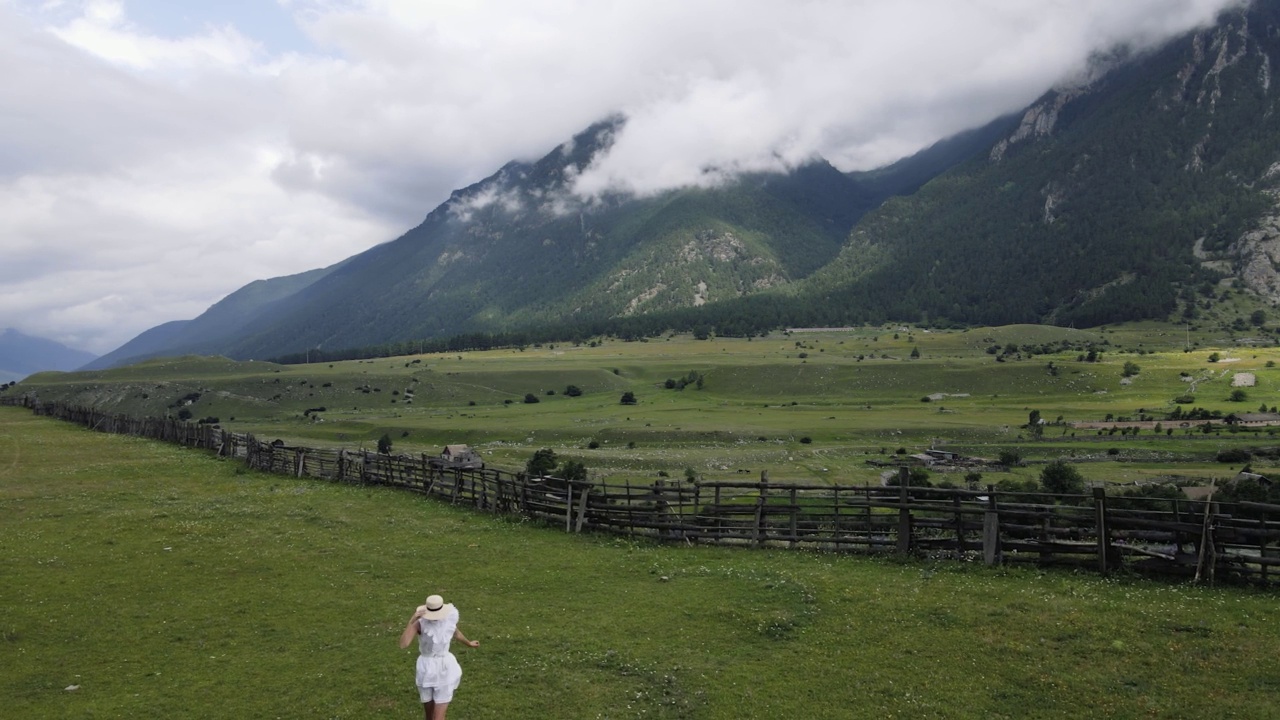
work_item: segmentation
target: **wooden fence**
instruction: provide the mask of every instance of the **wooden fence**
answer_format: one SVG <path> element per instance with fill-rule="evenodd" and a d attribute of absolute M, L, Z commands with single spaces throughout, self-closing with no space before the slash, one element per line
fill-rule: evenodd
<path fill-rule="evenodd" d="M 468 470 L 435 468 L 428 457 L 287 446 L 205 424 L 111 414 L 88 408 L 5 397 L 6 404 L 21 404 L 40 414 L 72 422 L 100 431 L 147 437 L 209 450 L 265 472 L 342 482 L 396 486 L 482 511 L 538 519 L 573 532 L 592 530 L 677 542 L 867 553 L 909 553 L 997 564 L 1071 565 L 1107 573 L 1122 569 L 1190 578 L 1274 585 L 1279 578 L 1269 569 L 1280 564 L 1280 505 L 1109 496 L 1102 487 L 1087 495 L 1058 495 L 946 489 L 907 486 L 904 468 L 900 485 L 891 487 L 771 484 L 763 473 L 760 482 L 692 482 L 659 480 L 649 485 L 595 483 L 536 477 L 495 469 Z"/>

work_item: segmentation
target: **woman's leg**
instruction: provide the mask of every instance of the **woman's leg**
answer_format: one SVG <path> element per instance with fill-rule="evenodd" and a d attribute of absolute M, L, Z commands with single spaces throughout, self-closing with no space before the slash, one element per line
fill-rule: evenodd
<path fill-rule="evenodd" d="M 424 716 L 425 720 L 433 720 L 433 715 L 435 704 L 434 702 L 423 702 L 424 710 Z"/>
<path fill-rule="evenodd" d="M 447 709 L 449 703 L 435 703 L 434 713 L 430 718 L 430 720 L 445 720 Z"/>

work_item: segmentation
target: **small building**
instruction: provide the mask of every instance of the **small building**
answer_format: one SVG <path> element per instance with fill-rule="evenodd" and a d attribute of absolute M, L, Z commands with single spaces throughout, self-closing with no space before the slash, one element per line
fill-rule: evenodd
<path fill-rule="evenodd" d="M 957 462 L 963 459 L 961 454 L 956 452 L 936 449 L 925 450 L 925 454 L 931 457 L 936 461 L 945 462 Z"/>
<path fill-rule="evenodd" d="M 484 464 L 478 453 L 467 445 L 463 444 L 446 445 L 438 457 L 430 459 L 435 467 L 450 469 L 484 469 Z"/>
<path fill-rule="evenodd" d="M 1258 413 L 1245 413 L 1233 414 L 1225 419 L 1228 424 L 1243 427 L 1263 427 L 1280 425 L 1280 413 L 1260 412 Z"/>

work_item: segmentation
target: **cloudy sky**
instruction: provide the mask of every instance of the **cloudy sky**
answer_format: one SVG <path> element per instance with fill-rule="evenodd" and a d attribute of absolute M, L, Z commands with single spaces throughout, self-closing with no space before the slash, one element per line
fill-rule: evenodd
<path fill-rule="evenodd" d="M 701 170 L 778 169 L 820 155 L 846 170 L 875 167 L 1030 102 L 1053 85 L 1080 72 L 1091 54 L 1122 43 L 1145 47 L 1212 20 L 1225 0 L 0 0 L 0 324 L 101 354 L 160 322 L 191 318 L 247 282 L 323 267 L 402 234 L 458 188 L 487 176 L 508 160 L 536 158 L 596 120 L 620 111 L 630 119 L 611 152 L 577 180 L 584 196 L 608 189 L 646 193 L 709 179 Z"/>

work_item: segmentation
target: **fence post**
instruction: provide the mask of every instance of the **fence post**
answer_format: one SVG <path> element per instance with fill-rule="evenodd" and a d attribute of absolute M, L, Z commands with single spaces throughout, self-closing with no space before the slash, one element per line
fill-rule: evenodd
<path fill-rule="evenodd" d="M 1098 569 L 1101 574 L 1106 574 L 1110 571 L 1109 560 L 1111 548 L 1107 515 L 1106 492 L 1104 487 L 1094 487 L 1093 494 L 1096 520 Z"/>
<path fill-rule="evenodd" d="M 566 487 L 565 510 L 565 533 L 571 532 L 572 526 L 572 514 L 574 495 L 574 485 L 572 481 L 566 481 Z"/>
<path fill-rule="evenodd" d="M 961 507 L 962 503 L 959 495 L 952 495 L 955 519 L 958 548 L 957 557 L 962 558 L 967 551 L 967 547 L 964 532 L 964 528 L 963 515 Z"/>
<path fill-rule="evenodd" d="M 592 485 L 585 485 L 580 492 L 579 504 L 574 531 L 576 533 L 580 533 L 584 526 L 587 511 L 587 507 Z"/>
<path fill-rule="evenodd" d="M 1000 563 L 1001 557 L 999 526 L 999 514 L 997 505 L 995 485 L 987 485 L 987 508 L 984 514 L 983 550 L 985 565 L 994 566 Z"/>
<path fill-rule="evenodd" d="M 715 509 L 714 518 L 715 526 L 715 532 L 714 536 L 718 542 L 723 535 L 723 519 L 721 505 L 721 487 L 717 484 L 714 490 L 714 497 L 713 502 Z"/>
<path fill-rule="evenodd" d="M 1261 562 L 1259 566 L 1260 576 L 1260 585 L 1266 586 L 1268 579 L 1268 566 L 1265 562 L 1268 556 L 1267 549 L 1267 524 L 1268 512 L 1265 510 L 1261 510 L 1259 520 L 1259 558 Z"/>
<path fill-rule="evenodd" d="M 768 486 L 768 472 L 762 470 L 755 514 L 755 546 L 759 547 L 763 545 L 765 537 L 765 508 L 767 500 Z"/>
<path fill-rule="evenodd" d="M 899 468 L 899 515 L 897 545 L 897 553 L 907 554 L 911 548 L 911 535 L 912 531 L 911 514 L 908 507 L 909 499 L 909 480 L 910 472 L 907 467 L 903 466 Z"/>
<path fill-rule="evenodd" d="M 651 491 L 654 495 L 655 499 L 654 505 L 655 509 L 654 519 L 658 526 L 657 531 L 660 540 L 664 540 L 668 538 L 670 534 L 669 523 L 669 505 L 665 494 L 666 482 L 660 479 L 655 481 L 651 487 Z"/>
<path fill-rule="evenodd" d="M 1214 517 L 1217 509 L 1213 497 L 1216 487 L 1216 478 L 1212 478 L 1209 493 L 1205 500 L 1205 504 L 1200 538 L 1198 546 L 1198 557 L 1194 581 L 1199 583 L 1207 569 L 1209 579 L 1212 584 L 1214 574 L 1213 570 L 1216 559 L 1216 550 L 1213 537 Z"/>
<path fill-rule="evenodd" d="M 790 489 L 790 537 L 789 548 L 793 549 L 797 547 L 798 543 L 798 515 L 799 509 L 797 503 L 797 489 L 793 485 Z"/>

